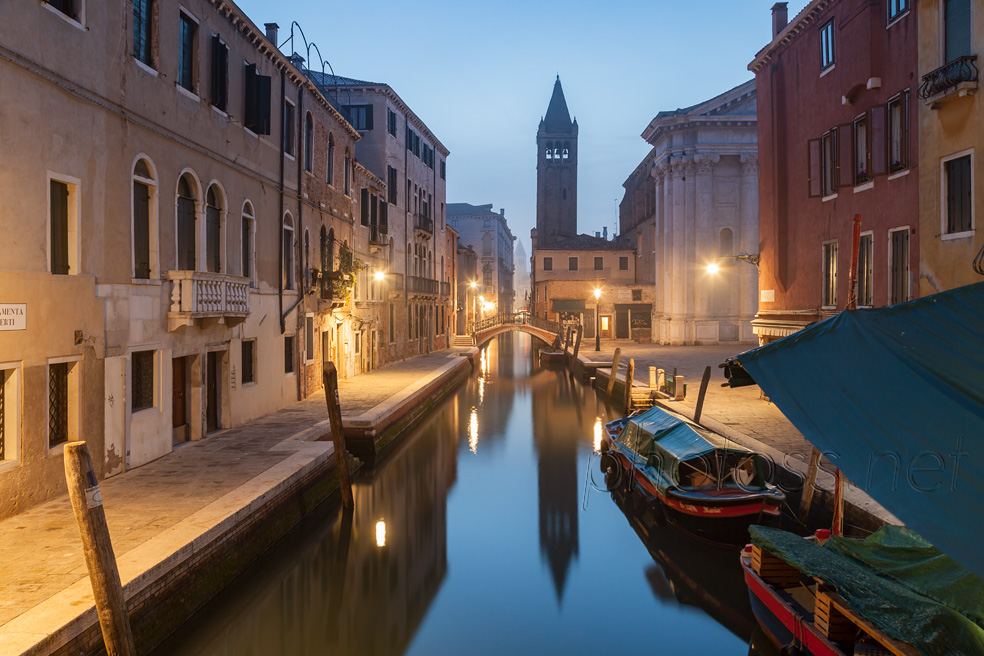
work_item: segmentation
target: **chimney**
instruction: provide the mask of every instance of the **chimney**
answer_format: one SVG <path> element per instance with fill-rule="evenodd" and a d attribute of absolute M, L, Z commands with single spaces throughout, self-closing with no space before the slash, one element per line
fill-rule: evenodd
<path fill-rule="evenodd" d="M 279 25 L 275 23 L 265 23 L 266 37 L 275 47 L 279 48 L 278 35 Z"/>
<path fill-rule="evenodd" d="M 604 227 L 603 230 L 603 237 L 607 242 L 608 238 L 607 231 L 607 227 Z"/>
<path fill-rule="evenodd" d="M 293 53 L 289 58 L 292 64 L 299 70 L 303 70 L 303 67 L 305 60 L 302 56 L 297 53 Z"/>
<path fill-rule="evenodd" d="M 500 208 L 500 215 L 504 217 L 504 208 Z"/>
<path fill-rule="evenodd" d="M 788 17 L 787 2 L 778 2 L 772 6 L 772 35 L 773 39 L 785 28 L 788 22 Z"/>
<path fill-rule="evenodd" d="M 601 234 L 600 232 L 596 231 L 595 236 L 598 238 L 600 238 Z"/>

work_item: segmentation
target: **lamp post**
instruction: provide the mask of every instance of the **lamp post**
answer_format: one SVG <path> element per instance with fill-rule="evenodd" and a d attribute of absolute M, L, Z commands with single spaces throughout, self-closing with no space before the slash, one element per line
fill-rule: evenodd
<path fill-rule="evenodd" d="M 470 321 L 473 333 L 476 320 L 475 297 L 475 290 L 477 286 L 477 282 L 473 280 L 469 284 L 469 292 L 471 295 L 471 301 L 467 303 L 469 307 L 466 314 L 471 317 L 471 321 Z M 466 323 L 468 323 L 467 316 L 466 317 Z"/>
<path fill-rule="evenodd" d="M 600 352 L 600 303 L 601 289 L 597 287 L 594 291 L 594 295 L 596 300 L 596 341 L 595 350 Z"/>

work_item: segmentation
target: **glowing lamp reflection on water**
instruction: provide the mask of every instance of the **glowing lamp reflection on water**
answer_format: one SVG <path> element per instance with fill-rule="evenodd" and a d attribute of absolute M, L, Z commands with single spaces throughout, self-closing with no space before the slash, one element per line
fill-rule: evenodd
<path fill-rule="evenodd" d="M 470 415 L 469 430 L 469 448 L 472 453 L 477 453 L 478 435 L 478 421 L 477 410 L 473 408 Z"/>
<path fill-rule="evenodd" d="M 601 444 L 603 433 L 603 429 L 602 420 L 600 417 L 596 419 L 594 426 L 594 449 L 596 453 L 600 453 L 601 449 Z"/>
<path fill-rule="evenodd" d="M 375 526 L 376 537 L 376 541 L 377 547 L 384 547 L 386 543 L 386 525 L 384 520 L 378 520 Z"/>

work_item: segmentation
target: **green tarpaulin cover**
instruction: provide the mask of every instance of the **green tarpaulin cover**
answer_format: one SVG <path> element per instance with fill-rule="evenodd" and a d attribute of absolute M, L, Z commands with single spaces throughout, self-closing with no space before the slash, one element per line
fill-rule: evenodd
<path fill-rule="evenodd" d="M 960 565 L 914 533 L 898 526 L 885 526 L 863 541 L 833 536 L 825 546 L 784 531 L 753 525 L 749 531 L 754 544 L 772 553 L 808 576 L 817 578 L 834 587 L 840 596 L 856 611 L 890 637 L 913 646 L 923 654 L 937 656 L 961 655 L 965 656 L 984 655 L 984 581 Z"/>

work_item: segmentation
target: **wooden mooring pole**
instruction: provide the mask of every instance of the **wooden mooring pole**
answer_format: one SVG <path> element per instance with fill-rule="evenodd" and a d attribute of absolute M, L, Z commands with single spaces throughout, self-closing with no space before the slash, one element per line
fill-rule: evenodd
<path fill-rule="evenodd" d="M 100 488 L 94 474 L 91 459 L 85 442 L 68 442 L 64 448 L 64 462 L 67 485 L 71 502 L 78 524 L 86 563 L 95 600 L 97 615 L 108 656 L 136 656 L 136 650 L 123 595 L 123 591 L 106 519 Z"/>
<path fill-rule="evenodd" d="M 337 370 L 333 362 L 324 362 L 323 373 L 323 381 L 334 449 L 335 458 L 343 504 L 344 508 L 354 508 L 354 502 L 348 468 L 347 453 L 342 427 L 341 411 L 338 393 L 338 381 Z"/>
<path fill-rule="evenodd" d="M 625 410 L 627 414 L 631 412 L 632 394 L 632 390 L 634 374 L 634 359 L 630 358 L 628 362 L 627 372 L 625 380 L 624 401 Z"/>
<path fill-rule="evenodd" d="M 617 373 L 621 350 L 620 348 L 616 348 L 614 354 L 612 366 L 607 388 L 606 391 L 606 402 L 610 401 L 613 391 L 615 380 Z"/>
<path fill-rule="evenodd" d="M 579 325 L 577 329 L 572 361 L 571 362 L 571 371 L 573 371 L 575 365 L 578 357 L 582 336 L 583 330 L 583 326 Z"/>
<path fill-rule="evenodd" d="M 813 447 L 809 461 L 807 476 L 804 485 L 802 492 L 801 501 L 798 519 L 801 525 L 805 525 L 808 519 L 813 499 L 815 488 L 815 484 L 818 472 L 821 455 L 819 448 Z"/>
<path fill-rule="evenodd" d="M 706 366 L 702 377 L 694 416 L 694 422 L 699 424 L 702 413 L 702 409 L 711 374 L 711 366 Z"/>

